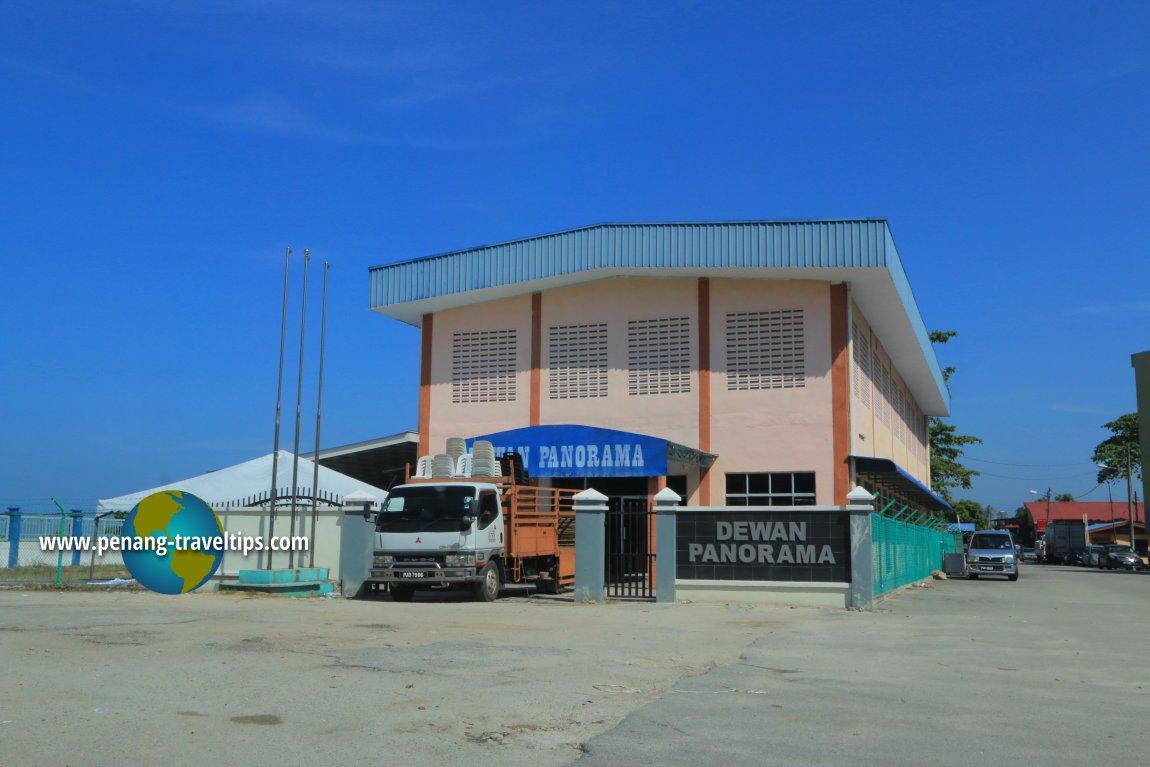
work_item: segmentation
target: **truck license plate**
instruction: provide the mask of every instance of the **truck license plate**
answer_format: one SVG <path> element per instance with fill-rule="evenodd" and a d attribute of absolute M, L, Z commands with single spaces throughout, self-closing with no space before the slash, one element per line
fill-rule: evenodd
<path fill-rule="evenodd" d="M 406 579 L 420 579 L 425 577 L 425 573 L 421 571 L 407 571 L 400 573 L 400 577 Z"/>

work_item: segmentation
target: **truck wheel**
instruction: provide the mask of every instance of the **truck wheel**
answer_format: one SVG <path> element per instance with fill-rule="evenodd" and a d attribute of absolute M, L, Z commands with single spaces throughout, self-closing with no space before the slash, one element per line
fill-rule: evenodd
<path fill-rule="evenodd" d="M 392 600 L 399 602 L 410 602 L 414 594 L 414 588 L 408 586 L 397 584 L 392 584 L 389 589 Z"/>
<path fill-rule="evenodd" d="M 501 587 L 501 580 L 499 568 L 497 562 L 488 562 L 480 573 L 482 579 L 473 585 L 473 593 L 475 598 L 480 601 L 489 602 L 495 601 L 499 595 Z"/>
<path fill-rule="evenodd" d="M 549 595 L 557 595 L 560 590 L 558 579 L 542 579 L 537 582 L 537 589 L 540 594 Z"/>
<path fill-rule="evenodd" d="M 1015 573 L 1008 576 L 1009 581 L 1013 582 L 1018 580 L 1018 575 L 1019 574 Z"/>
<path fill-rule="evenodd" d="M 978 575 L 978 574 L 977 574 L 972 573 L 968 574 L 968 579 L 973 580 L 977 580 L 979 576 Z"/>

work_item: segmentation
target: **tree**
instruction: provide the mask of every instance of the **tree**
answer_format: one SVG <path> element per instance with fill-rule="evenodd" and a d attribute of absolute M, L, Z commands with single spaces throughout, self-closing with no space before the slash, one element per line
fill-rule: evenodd
<path fill-rule="evenodd" d="M 1017 539 L 1020 544 L 1024 546 L 1035 546 L 1036 531 L 1035 524 L 1030 513 L 1024 505 L 1017 508 L 1014 514 L 1013 522 L 1017 527 L 1018 532 Z"/>
<path fill-rule="evenodd" d="M 1097 477 L 1098 484 L 1127 479 L 1127 452 L 1128 448 L 1133 478 L 1140 478 L 1142 473 L 1141 459 L 1137 413 L 1129 413 L 1103 425 L 1112 435 L 1097 445 L 1091 459 L 1097 464 L 1104 464 L 1105 468 L 1100 468 Z"/>
<path fill-rule="evenodd" d="M 973 478 L 979 475 L 978 471 L 965 467 L 960 461 L 966 446 L 983 443 L 983 439 L 974 436 L 958 434 L 955 426 L 942 418 L 932 417 L 929 420 L 929 437 L 931 480 L 932 488 L 948 501 L 953 503 L 951 490 L 959 488 L 971 489 Z M 932 331 L 929 335 L 931 342 L 937 344 L 944 344 L 957 335 L 957 331 Z M 955 370 L 952 366 L 942 369 L 943 379 L 948 385 Z"/>
<path fill-rule="evenodd" d="M 990 528 L 990 518 L 983 506 L 972 500 L 966 499 L 961 499 L 952 504 L 954 513 L 960 522 L 971 522 L 975 523 L 977 529 L 981 530 Z"/>
<path fill-rule="evenodd" d="M 1053 499 L 1054 502 L 1073 502 L 1077 499 L 1071 494 L 1067 493 L 1061 493 L 1054 496 Z"/>

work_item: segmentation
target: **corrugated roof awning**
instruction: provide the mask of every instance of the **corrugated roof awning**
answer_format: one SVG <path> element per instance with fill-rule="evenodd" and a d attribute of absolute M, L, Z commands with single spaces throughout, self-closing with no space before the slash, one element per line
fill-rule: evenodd
<path fill-rule="evenodd" d="M 875 489 L 902 496 L 928 510 L 944 511 L 952 508 L 948 502 L 889 459 L 853 455 L 849 457 L 854 461 L 857 481 L 861 484 L 866 484 Z"/>
<path fill-rule="evenodd" d="M 516 452 L 521 455 L 525 469 L 532 477 L 612 477 L 667 476 L 669 461 L 708 467 L 715 461 L 715 455 L 653 436 L 576 424 L 534 426 L 478 436 L 467 440 L 470 449 L 476 439 L 491 441 L 497 456 L 505 452 Z"/>

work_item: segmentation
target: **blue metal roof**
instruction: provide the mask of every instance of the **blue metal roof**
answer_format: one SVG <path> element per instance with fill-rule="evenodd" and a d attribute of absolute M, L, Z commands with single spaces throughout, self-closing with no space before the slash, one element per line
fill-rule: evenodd
<path fill-rule="evenodd" d="M 823 221 L 604 224 L 502 243 L 461 250 L 370 268 L 372 309 L 452 294 L 540 280 L 578 272 L 605 269 L 652 269 L 882 267 L 898 259 L 884 219 Z"/>
<path fill-rule="evenodd" d="M 422 314 L 605 277 L 627 275 L 744 277 L 822 280 L 851 283 L 854 298 L 887 348 L 926 412 L 936 415 L 949 413 L 949 396 L 910 285 L 885 219 L 853 220 L 603 224 L 372 267 L 369 271 L 371 310 L 417 326 Z"/>

